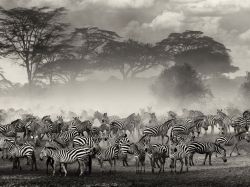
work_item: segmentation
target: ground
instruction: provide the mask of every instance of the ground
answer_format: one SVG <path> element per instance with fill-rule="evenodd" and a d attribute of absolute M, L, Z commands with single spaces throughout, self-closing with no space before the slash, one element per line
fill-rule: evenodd
<path fill-rule="evenodd" d="M 213 156 L 212 159 L 212 166 L 202 165 L 204 155 L 195 155 L 195 166 L 188 169 L 190 170 L 181 174 L 171 173 L 169 169 L 169 162 L 167 162 L 165 173 L 151 173 L 151 169 L 148 160 L 146 164 L 146 173 L 136 174 L 135 171 L 134 162 L 131 157 L 129 161 L 130 166 L 126 168 L 122 167 L 122 163 L 118 161 L 117 166 L 116 173 L 109 173 L 108 163 L 105 163 L 104 174 L 100 170 L 96 160 L 93 161 L 93 171 L 91 175 L 81 177 L 77 177 L 76 164 L 69 166 L 68 171 L 68 177 L 63 177 L 57 172 L 55 177 L 46 174 L 45 165 L 45 160 L 41 161 L 39 159 L 39 150 L 37 154 L 38 171 L 30 171 L 30 166 L 27 166 L 25 160 L 22 161 L 22 171 L 16 170 L 12 170 L 12 162 L 5 160 L 0 160 L 0 186 L 80 186 L 156 186 L 231 186 L 250 186 L 250 144 L 244 143 L 240 148 L 240 156 L 233 155 L 232 157 L 228 157 L 227 163 L 223 163 L 221 158 Z M 227 152 L 229 154 L 230 147 Z"/>

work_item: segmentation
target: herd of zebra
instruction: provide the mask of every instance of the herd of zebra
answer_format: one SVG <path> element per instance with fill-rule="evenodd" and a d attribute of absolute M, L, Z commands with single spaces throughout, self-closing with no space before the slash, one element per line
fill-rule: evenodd
<path fill-rule="evenodd" d="M 240 116 L 234 117 L 228 115 L 221 110 L 217 110 L 216 115 L 205 115 L 201 112 L 192 110 L 182 116 L 178 116 L 175 112 L 169 111 L 167 117 L 161 120 L 157 120 L 155 113 L 149 113 L 149 119 L 145 126 L 143 115 L 133 113 L 126 118 L 121 119 L 113 116 L 109 116 L 105 113 L 96 112 L 92 117 L 83 121 L 78 116 L 69 121 L 65 121 L 62 116 L 58 116 L 54 122 L 49 115 L 40 118 L 29 114 L 23 115 L 22 119 L 17 119 L 6 125 L 0 125 L 0 148 L 2 152 L 2 159 L 10 159 L 13 163 L 13 169 L 21 169 L 20 158 L 26 158 L 29 165 L 31 161 L 31 169 L 37 170 L 36 157 L 39 154 L 40 159 L 46 158 L 47 174 L 50 165 L 53 170 L 54 176 L 58 165 L 60 173 L 67 175 L 67 164 L 78 162 L 79 168 L 80 176 L 86 173 L 91 173 L 93 159 L 97 160 L 102 170 L 104 161 L 108 161 L 110 165 L 110 171 L 116 171 L 116 161 L 121 160 L 124 167 L 128 166 L 128 157 L 132 156 L 135 161 L 135 167 L 136 173 L 145 172 L 145 159 L 149 158 L 152 172 L 158 167 L 160 172 L 164 172 L 166 159 L 169 159 L 171 171 L 176 171 L 177 161 L 181 162 L 181 173 L 185 164 L 187 172 L 189 167 L 194 165 L 193 159 L 194 153 L 205 154 L 205 158 L 203 164 L 205 165 L 207 157 L 209 157 L 209 163 L 211 166 L 211 157 L 213 153 L 220 156 L 224 162 L 228 161 L 225 146 L 233 146 L 230 157 L 235 149 L 239 156 L 238 144 L 244 140 L 250 143 L 250 135 L 248 131 L 250 123 L 250 111 L 246 110 Z M 207 132 L 210 126 L 212 134 L 216 126 L 219 129 L 218 136 L 215 141 L 201 141 L 201 133 L 208 136 Z M 94 126 L 93 122 L 96 118 L 100 122 L 100 126 Z M 157 139 L 161 137 L 161 143 L 152 143 L 152 139 Z M 233 127 L 234 132 L 230 132 Z M 138 141 L 134 141 L 136 136 Z"/>

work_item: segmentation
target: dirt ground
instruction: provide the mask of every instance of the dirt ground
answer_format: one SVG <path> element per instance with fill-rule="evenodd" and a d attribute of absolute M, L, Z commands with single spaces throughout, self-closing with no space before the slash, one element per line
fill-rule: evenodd
<path fill-rule="evenodd" d="M 45 161 L 39 161 L 39 151 L 37 151 L 37 155 L 38 171 L 30 171 L 30 166 L 26 166 L 26 161 L 24 158 L 21 162 L 22 166 L 22 171 L 16 170 L 12 170 L 12 163 L 9 161 L 0 159 L 0 186 L 72 186 L 70 187 L 79 186 L 156 186 L 228 186 L 250 186 L 250 144 L 245 143 L 240 146 L 240 156 L 233 155 L 232 157 L 228 157 L 228 161 L 225 163 L 218 157 L 212 156 L 212 166 L 202 165 L 204 155 L 194 155 L 195 166 L 189 168 L 189 172 L 179 173 L 171 173 L 169 167 L 169 162 L 168 160 L 165 166 L 165 173 L 158 173 L 158 168 L 154 174 L 151 173 L 151 168 L 147 157 L 146 169 L 145 173 L 136 174 L 135 171 L 134 160 L 129 156 L 129 167 L 122 167 L 122 163 L 118 160 L 117 165 L 116 172 L 109 173 L 109 164 L 105 162 L 104 173 L 100 172 L 100 168 L 95 159 L 93 161 L 93 169 L 92 174 L 80 177 L 78 177 L 77 169 L 77 164 L 68 165 L 68 177 L 61 177 L 58 171 L 55 177 L 46 174 L 45 165 Z M 231 148 L 227 148 L 228 155 Z"/>

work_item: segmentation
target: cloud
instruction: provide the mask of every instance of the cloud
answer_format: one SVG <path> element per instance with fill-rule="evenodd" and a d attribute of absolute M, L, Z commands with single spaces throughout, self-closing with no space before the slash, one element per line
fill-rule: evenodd
<path fill-rule="evenodd" d="M 154 30 L 159 29 L 169 29 L 175 31 L 179 31 L 182 24 L 185 18 L 184 14 L 181 12 L 182 13 L 172 12 L 166 11 L 159 15 L 154 18 L 151 23 L 147 23 L 143 24 L 143 27 L 150 27 L 154 29 Z"/>
<path fill-rule="evenodd" d="M 250 42 L 250 29 L 248 30 L 243 33 L 239 35 L 239 38 L 243 41 Z"/>
<path fill-rule="evenodd" d="M 99 3 L 110 6 L 110 7 L 121 8 L 135 8 L 148 7 L 153 6 L 154 2 L 154 0 L 88 0 L 88 2 L 93 3 Z"/>

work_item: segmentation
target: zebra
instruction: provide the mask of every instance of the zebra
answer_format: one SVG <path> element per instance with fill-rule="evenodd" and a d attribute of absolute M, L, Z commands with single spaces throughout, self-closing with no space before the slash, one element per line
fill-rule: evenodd
<path fill-rule="evenodd" d="M 79 177 L 80 175 L 81 177 L 84 171 L 84 166 L 86 162 L 89 158 L 92 153 L 92 150 L 89 148 L 77 147 L 79 148 L 63 149 L 57 150 L 53 148 L 44 147 L 41 151 L 40 156 L 40 158 L 42 161 L 44 157 L 50 157 L 54 159 L 53 172 L 52 174 L 54 177 L 55 173 L 56 167 L 58 163 L 61 165 L 64 171 L 64 176 L 68 175 L 67 174 L 67 170 L 65 164 L 77 162 L 78 160 L 80 171 Z"/>
<path fill-rule="evenodd" d="M 188 168 L 189 162 L 190 152 L 188 148 L 188 145 L 193 142 L 195 137 L 192 135 L 177 135 L 170 143 L 170 157 L 171 163 L 170 163 L 171 173 L 173 168 L 174 168 L 176 173 L 176 164 L 178 159 L 181 163 L 181 166 L 180 173 L 181 171 L 182 173 L 184 161 L 186 166 L 186 170 L 188 173 Z"/>
<path fill-rule="evenodd" d="M 175 137 L 179 135 L 189 135 L 191 132 L 194 136 L 195 129 L 197 131 L 200 131 L 196 129 L 199 129 L 198 124 L 199 123 L 194 123 L 193 120 L 189 119 L 184 120 L 184 121 L 179 119 L 179 120 L 176 122 L 180 124 L 177 125 L 174 125 L 171 130 L 170 136 L 171 138 L 171 140 Z"/>
<path fill-rule="evenodd" d="M 165 161 L 168 156 L 169 158 L 169 149 L 168 145 L 156 144 L 148 144 L 145 146 L 145 150 L 148 155 L 149 156 L 152 170 L 152 173 L 154 173 L 155 164 L 157 164 L 159 168 L 160 168 L 159 173 L 162 171 L 164 172 Z M 160 161 L 160 165 L 159 166 L 158 161 Z"/>
<path fill-rule="evenodd" d="M 87 146 L 91 148 L 95 146 L 93 145 L 100 143 L 101 139 L 100 137 L 95 138 L 93 137 L 88 137 L 78 136 L 74 138 L 73 141 L 73 145 L 74 147 L 79 146 Z"/>
<path fill-rule="evenodd" d="M 13 124 L 15 128 L 15 132 L 18 133 L 24 133 L 23 136 L 24 139 L 26 136 L 26 129 L 25 124 L 21 119 L 17 119 L 13 121 L 9 124 Z"/>
<path fill-rule="evenodd" d="M 131 133 L 129 134 L 133 134 L 134 131 L 136 126 L 138 125 L 137 122 L 138 124 L 138 119 L 136 115 L 134 114 L 136 113 L 133 113 L 126 118 L 113 120 L 110 124 L 110 131 L 114 133 L 118 133 L 119 132 L 128 130 Z"/>
<path fill-rule="evenodd" d="M 222 120 L 225 125 L 225 129 L 226 127 L 225 132 L 227 132 L 225 133 L 230 132 L 230 127 L 232 123 L 232 119 L 227 115 L 223 112 L 222 113 L 222 109 L 220 110 L 217 109 L 217 112 L 218 118 L 222 119 Z"/>
<path fill-rule="evenodd" d="M 130 148 L 130 143 L 129 139 L 128 139 L 126 134 L 123 134 L 121 138 L 117 138 L 116 142 L 115 140 L 115 145 L 116 143 L 119 147 L 119 150 L 118 157 L 122 160 L 123 164 L 123 166 L 128 166 L 127 158 Z"/>
<path fill-rule="evenodd" d="M 228 136 L 226 136 L 218 137 L 215 141 L 216 144 L 228 146 L 233 146 L 233 148 L 230 154 L 230 158 L 232 155 L 232 154 L 236 148 L 236 150 L 238 155 L 240 155 L 238 148 L 238 144 L 244 140 L 247 140 L 245 141 L 250 142 L 250 137 L 249 132 L 243 132 L 245 131 L 238 133 L 234 135 Z"/>
<path fill-rule="evenodd" d="M 137 144 L 135 143 L 131 143 L 130 145 L 129 154 L 133 154 L 135 159 L 136 173 L 142 172 L 142 167 L 144 167 L 144 174 L 145 172 L 145 161 L 146 155 L 144 150 L 140 149 L 139 148 Z M 141 165 L 141 169 L 140 167 Z"/>
<path fill-rule="evenodd" d="M 71 144 L 72 142 L 75 137 L 79 136 L 79 132 L 76 130 L 68 130 L 70 131 L 66 131 L 56 135 L 56 137 L 51 137 L 52 139 L 60 144 L 64 147 L 69 146 L 70 142 Z"/>
<path fill-rule="evenodd" d="M 169 157 L 171 162 L 170 163 L 171 173 L 173 168 L 175 169 L 175 173 L 176 171 L 176 166 L 177 160 L 179 160 L 181 164 L 180 174 L 181 173 L 183 169 L 183 165 L 185 161 L 186 169 L 187 173 L 188 172 L 188 168 L 189 162 L 190 152 L 187 145 L 183 143 L 181 143 L 179 144 L 175 147 L 171 147 L 171 149 Z"/>
<path fill-rule="evenodd" d="M 207 157 L 208 155 L 209 157 L 209 165 L 213 165 L 211 163 L 211 157 L 213 152 L 217 153 L 223 156 L 222 157 L 223 162 L 227 162 L 226 155 L 226 150 L 219 144 L 217 144 L 213 142 L 193 142 L 188 145 L 188 149 L 190 153 L 189 162 L 190 165 L 194 165 L 193 161 L 193 157 L 194 153 L 205 154 L 205 158 L 203 164 L 204 165 L 205 165 Z"/>
<path fill-rule="evenodd" d="M 169 140 L 169 138 L 167 134 L 169 129 L 174 125 L 175 121 L 175 119 L 171 119 L 167 121 L 161 125 L 156 126 L 152 127 L 146 127 L 143 132 L 143 136 L 144 135 L 151 137 L 161 136 L 162 138 L 162 145 L 163 143 L 164 137 L 168 137 Z"/>
<path fill-rule="evenodd" d="M 13 162 L 13 169 L 18 168 L 18 166 L 21 171 L 20 160 L 18 159 L 25 157 L 27 158 L 27 164 L 29 164 L 30 159 L 32 162 L 31 166 L 31 170 L 33 170 L 35 166 L 35 170 L 37 170 L 36 159 L 34 151 L 34 147 L 27 143 L 26 143 L 22 145 L 17 145 L 8 139 L 5 139 L 6 147 L 5 145 L 6 150 L 10 156 L 14 159 Z"/>
<path fill-rule="evenodd" d="M 218 125 L 219 125 L 220 132 L 225 132 L 223 131 L 227 128 L 225 128 L 225 123 L 224 125 L 223 120 L 216 115 L 205 115 L 207 116 L 203 116 L 204 121 L 204 125 L 211 126 L 211 134 L 214 134 L 214 127 Z"/>
<path fill-rule="evenodd" d="M 0 133 L 7 137 L 15 137 L 16 139 L 17 135 L 15 124 L 7 124 L 5 125 L 0 125 Z"/>
<path fill-rule="evenodd" d="M 233 121 L 231 125 L 234 129 L 235 132 L 238 133 L 242 131 L 248 131 L 250 124 L 250 119 L 245 117 L 239 117 L 237 118 Z"/>
<path fill-rule="evenodd" d="M 205 123 L 205 119 L 203 118 L 199 118 L 195 119 L 193 123 L 194 123 L 194 124 L 196 128 L 198 138 L 201 132 L 201 128 L 203 128 L 205 131 L 205 135 L 208 129 L 208 125 L 209 124 Z"/>
<path fill-rule="evenodd" d="M 86 120 L 82 122 L 78 117 L 74 117 L 73 119 L 74 119 L 71 125 L 70 131 L 71 130 L 75 130 L 82 134 L 82 136 L 85 130 L 88 134 L 89 136 L 91 132 L 92 122 L 91 124 L 90 120 Z"/>
<path fill-rule="evenodd" d="M 130 146 L 129 154 L 133 154 L 135 159 L 136 173 L 142 172 L 142 168 L 144 168 L 144 174 L 145 172 L 145 162 L 146 154 L 145 147 L 150 141 L 150 137 L 143 135 L 139 140 L 139 141 L 135 143 L 131 143 Z M 141 165 L 141 169 L 140 167 Z"/>
<path fill-rule="evenodd" d="M 94 147 L 96 151 L 96 157 L 100 165 L 101 169 L 103 169 L 103 163 L 104 161 L 108 161 L 110 165 L 110 173 L 112 170 L 113 165 L 112 161 L 114 161 L 114 171 L 116 171 L 116 160 L 118 159 L 119 149 L 119 145 L 123 144 L 124 143 L 129 142 L 127 138 L 127 134 L 123 134 L 121 135 L 116 137 L 114 144 L 104 149 L 101 148 L 100 145 L 96 144 L 95 145 Z"/>
<path fill-rule="evenodd" d="M 114 171 L 116 171 L 116 160 L 118 157 L 119 147 L 116 143 L 115 145 L 112 145 L 104 149 L 103 149 L 98 145 L 95 146 L 96 156 L 97 159 L 103 172 L 103 163 L 104 161 L 108 161 L 110 165 L 110 173 L 112 170 L 113 165 L 112 161 L 114 161 Z"/>

